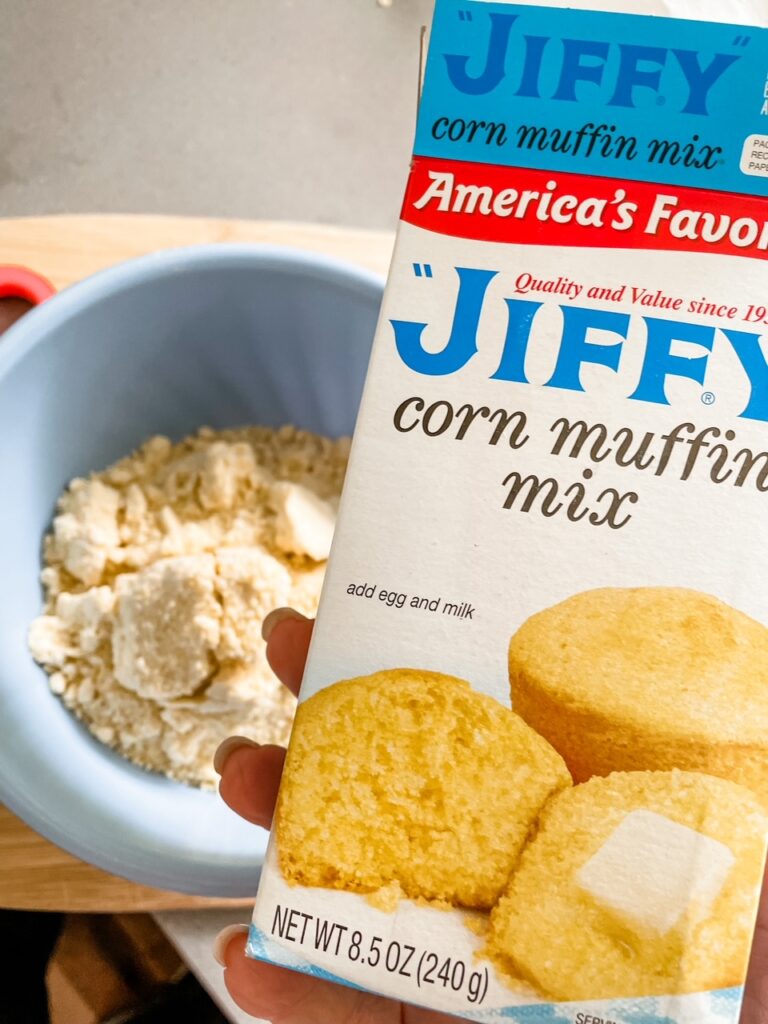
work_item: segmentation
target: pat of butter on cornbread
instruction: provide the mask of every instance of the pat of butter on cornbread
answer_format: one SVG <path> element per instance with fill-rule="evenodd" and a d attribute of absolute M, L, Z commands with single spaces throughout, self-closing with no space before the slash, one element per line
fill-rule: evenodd
<path fill-rule="evenodd" d="M 685 588 L 646 587 L 642 588 L 606 588 L 582 592 L 530 617 L 510 640 L 509 667 L 513 708 L 562 754 L 576 782 L 615 771 L 687 769 L 720 776 L 751 787 L 768 806 L 768 628 L 712 596 Z"/>
<path fill-rule="evenodd" d="M 276 829 L 280 866 L 287 881 L 297 884 L 372 894 L 395 883 L 409 898 L 442 901 L 461 907 L 488 910 L 500 896 L 543 803 L 572 782 L 560 756 L 513 712 L 459 679 L 433 672 L 403 668 L 339 682 L 315 694 L 299 707 L 277 808 Z"/>
<path fill-rule="evenodd" d="M 577 872 L 576 881 L 580 888 L 620 923 L 639 936 L 665 935 L 674 927 L 685 913 L 695 910 L 697 918 L 707 916 L 736 860 L 728 845 L 652 811 L 637 810 L 629 813 L 601 847 Z"/>
<path fill-rule="evenodd" d="M 504 973 L 526 977 L 543 994 L 559 1001 L 686 993 L 739 985 L 745 973 L 751 931 L 763 867 L 763 843 L 768 820 L 760 802 L 743 786 L 694 772 L 620 772 L 579 785 L 555 796 L 542 811 L 536 835 L 523 852 L 506 893 L 492 913 L 487 952 Z"/>

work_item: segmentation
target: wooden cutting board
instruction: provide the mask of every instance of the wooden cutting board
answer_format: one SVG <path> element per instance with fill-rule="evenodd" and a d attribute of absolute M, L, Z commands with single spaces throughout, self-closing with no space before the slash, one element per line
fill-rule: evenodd
<path fill-rule="evenodd" d="M 389 233 L 294 223 L 242 221 L 157 216 L 95 215 L 0 219 L 0 264 L 21 264 L 44 275 L 59 289 L 117 262 L 165 248 L 202 243 L 253 242 L 287 245 L 321 252 L 357 263 L 382 274 L 387 273 L 394 236 Z M 35 833 L 0 804 L 0 907 L 21 909 L 96 912 L 139 911 L 224 905 L 240 902 L 197 898 L 136 885 L 79 861 Z"/>

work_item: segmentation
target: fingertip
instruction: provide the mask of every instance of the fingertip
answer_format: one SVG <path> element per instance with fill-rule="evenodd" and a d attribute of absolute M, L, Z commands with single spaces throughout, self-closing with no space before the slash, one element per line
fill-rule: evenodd
<path fill-rule="evenodd" d="M 247 925 L 237 923 L 230 925 L 221 930 L 214 940 L 213 949 L 213 957 L 221 967 L 226 969 L 232 960 L 245 955 L 245 947 L 249 930 Z"/>
<path fill-rule="evenodd" d="M 261 629 L 262 637 L 264 641 L 268 642 L 275 628 L 282 622 L 287 620 L 302 621 L 307 621 L 307 617 L 290 606 L 282 606 L 274 609 L 267 614 L 263 621 Z"/>
<path fill-rule="evenodd" d="M 286 754 L 285 749 L 271 744 L 254 748 L 245 746 L 235 749 L 227 757 L 219 784 L 219 795 L 232 810 L 253 824 L 269 829 L 271 825 Z"/>
<path fill-rule="evenodd" d="M 287 617 L 281 620 L 271 629 L 267 645 L 267 659 L 273 670 L 280 680 L 294 695 L 298 695 L 302 679 L 315 620 L 304 618 Z"/>
<path fill-rule="evenodd" d="M 221 776 L 224 771 L 226 763 L 231 755 L 237 750 L 242 748 L 257 749 L 260 745 L 248 737 L 238 735 L 234 735 L 227 738 L 219 745 L 214 754 L 213 763 L 214 770 Z"/>

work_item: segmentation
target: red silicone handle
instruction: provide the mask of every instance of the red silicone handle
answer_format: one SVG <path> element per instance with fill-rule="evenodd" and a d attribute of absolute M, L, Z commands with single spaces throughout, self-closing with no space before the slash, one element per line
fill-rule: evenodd
<path fill-rule="evenodd" d="M 46 278 L 24 267 L 12 265 L 0 265 L 0 299 L 7 298 L 20 298 L 37 305 L 47 300 L 55 294 L 55 288 Z"/>

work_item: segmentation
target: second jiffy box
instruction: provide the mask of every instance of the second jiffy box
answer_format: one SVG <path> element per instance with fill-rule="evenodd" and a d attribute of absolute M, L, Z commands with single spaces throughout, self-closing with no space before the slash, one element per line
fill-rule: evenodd
<path fill-rule="evenodd" d="M 249 955 L 471 1019 L 629 1024 L 736 1024 L 739 1013 L 768 835 L 768 18 L 763 0 L 723 4 L 690 0 L 585 2 L 543 7 L 464 0 L 437 0 L 412 166 L 328 572 L 249 941 Z"/>

